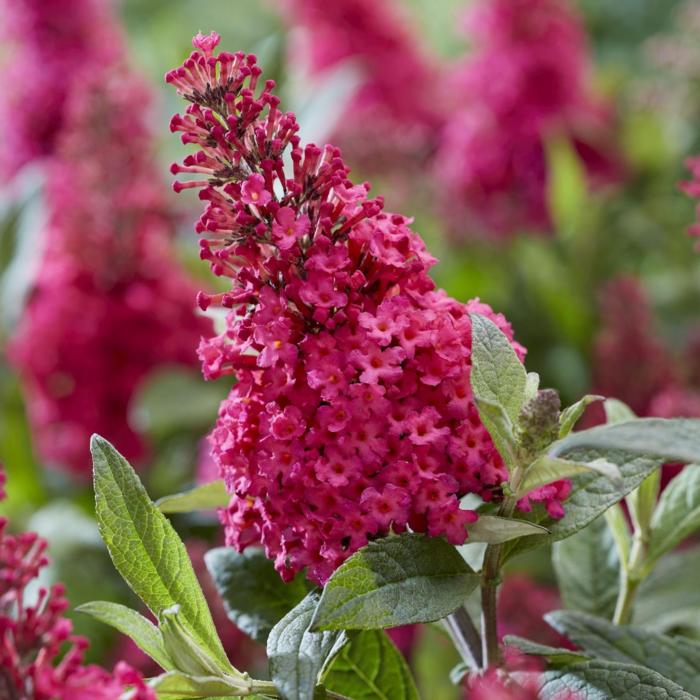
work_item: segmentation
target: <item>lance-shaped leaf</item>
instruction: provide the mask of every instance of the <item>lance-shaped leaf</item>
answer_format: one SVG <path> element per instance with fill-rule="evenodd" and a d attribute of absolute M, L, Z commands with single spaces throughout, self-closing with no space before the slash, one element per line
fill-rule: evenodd
<path fill-rule="evenodd" d="M 617 465 L 602 458 L 595 459 L 590 462 L 580 462 L 543 455 L 527 468 L 523 479 L 518 489 L 517 498 L 521 498 L 533 490 L 558 480 L 566 479 L 576 475 L 588 472 L 594 472 L 608 478 L 617 489 L 622 488 L 622 475 Z"/>
<path fill-rule="evenodd" d="M 625 422 L 636 419 L 636 415 L 628 405 L 616 399 L 606 399 L 604 403 L 604 409 L 606 417 L 606 422 L 609 424 L 613 424 Z"/>
<path fill-rule="evenodd" d="M 391 536 L 370 543 L 358 551 L 339 567 L 326 584 L 312 623 L 312 629 L 378 629 L 441 619 L 457 609 L 478 584 L 479 577 L 466 563 L 454 547 L 441 538 L 430 538 L 422 534 L 408 533 L 398 536 Z"/>
<path fill-rule="evenodd" d="M 228 697 L 247 697 L 254 700 L 247 687 L 248 683 L 242 682 L 238 679 L 228 679 L 219 677 L 199 676 L 192 675 L 177 671 L 171 671 L 153 679 L 148 683 L 157 693 L 158 700 L 217 700 Z"/>
<path fill-rule="evenodd" d="M 604 400 L 604 396 L 592 395 L 586 395 L 577 402 L 568 407 L 561 412 L 559 423 L 559 437 L 564 437 L 572 431 L 578 421 L 581 417 L 588 406 L 595 402 Z"/>
<path fill-rule="evenodd" d="M 552 557 L 552 561 L 556 574 L 563 603 L 567 608 L 581 610 L 604 617 L 610 618 L 614 612 L 619 586 L 620 575 L 618 553 L 612 534 L 604 517 L 600 516 L 586 527 L 567 539 L 554 543 Z"/>
<path fill-rule="evenodd" d="M 600 659 L 628 664 L 637 664 L 649 667 L 694 695 L 700 695 L 700 642 L 679 636 L 672 637 L 637 627 L 615 625 L 600 618 L 575 611 L 557 611 L 548 614 L 544 617 L 550 625 L 587 653 Z"/>
<path fill-rule="evenodd" d="M 549 531 L 544 527 L 526 520 L 487 515 L 481 515 L 475 523 L 470 524 L 468 529 L 469 535 L 468 543 L 476 543 L 499 544 L 520 537 L 531 535 L 546 535 Z"/>
<path fill-rule="evenodd" d="M 548 451 L 550 456 L 569 458 L 572 451 L 582 449 L 607 450 L 621 450 L 631 454 L 655 457 L 663 459 L 684 462 L 700 461 L 700 419 L 675 419 L 643 418 L 620 423 L 602 425 L 586 430 L 573 433 L 553 444 Z"/>
<path fill-rule="evenodd" d="M 559 667 L 574 663 L 580 663 L 590 659 L 586 655 L 569 649 L 557 648 L 545 645 L 514 635 L 506 635 L 503 640 L 506 646 L 514 647 L 524 654 L 539 657 L 546 659 L 548 667 Z"/>
<path fill-rule="evenodd" d="M 231 497 L 227 492 L 223 480 L 217 480 L 196 487 L 188 491 L 163 497 L 155 503 L 162 513 L 186 513 L 203 510 L 211 510 L 228 505 Z"/>
<path fill-rule="evenodd" d="M 700 466 L 693 464 L 685 467 L 681 473 L 676 476 L 662 493 L 657 506 L 651 518 L 650 537 L 643 575 L 647 575 L 660 557 L 669 552 L 700 528 Z"/>
<path fill-rule="evenodd" d="M 587 698 L 593 700 L 698 700 L 693 695 L 658 673 L 643 666 L 596 660 L 568 665 L 560 669 L 547 671 L 540 676 L 541 687 L 538 697 L 542 700 L 556 700 L 570 693 L 575 697 Z"/>
<path fill-rule="evenodd" d="M 133 469 L 109 442 L 94 434 L 91 441 L 93 461 L 97 520 L 101 534 L 116 568 L 134 591 L 157 617 L 174 605 L 179 605 L 183 623 L 218 662 L 222 671 L 229 672 L 232 668 L 224 651 L 213 623 L 209 609 L 192 567 L 186 548 L 167 519 L 154 505 Z"/>
<path fill-rule="evenodd" d="M 473 394 L 482 420 L 503 458 L 512 466 L 515 441 L 514 428 L 517 424 L 519 414 L 524 402 L 527 382 L 527 372 L 517 356 L 509 340 L 492 321 L 478 314 L 471 314 L 472 327 L 471 382 Z"/>
<path fill-rule="evenodd" d="M 311 592 L 292 610 L 277 623 L 268 636 L 267 648 L 271 677 L 284 700 L 312 700 L 319 676 L 324 667 L 340 650 L 347 641 L 345 633 L 336 631 L 310 632 L 309 627 L 319 600 L 319 593 Z"/>
<path fill-rule="evenodd" d="M 136 611 L 120 604 L 103 601 L 94 601 L 82 605 L 76 608 L 77 612 L 86 614 L 114 628 L 131 639 L 136 645 L 165 670 L 171 670 L 175 668 L 165 648 L 161 632 L 158 627 Z"/>
<path fill-rule="evenodd" d="M 323 683 L 330 690 L 356 700 L 419 700 L 418 693 L 409 668 L 402 655 L 383 631 L 373 630 L 354 633 L 349 643 L 340 652 L 329 666 L 323 677 Z"/>
<path fill-rule="evenodd" d="M 265 555 L 261 548 L 249 548 L 243 553 L 239 553 L 230 547 L 221 547 L 209 551 L 205 556 L 205 562 L 224 604 L 228 616 L 240 629 L 257 641 L 265 643 L 271 628 L 304 598 L 308 590 L 302 578 L 298 577 L 288 583 L 284 583 L 274 568 L 273 564 Z"/>

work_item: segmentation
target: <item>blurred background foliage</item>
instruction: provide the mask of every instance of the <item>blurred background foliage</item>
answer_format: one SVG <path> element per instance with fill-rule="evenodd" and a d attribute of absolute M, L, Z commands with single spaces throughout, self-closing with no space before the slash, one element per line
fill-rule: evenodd
<path fill-rule="evenodd" d="M 667 348 L 680 351 L 699 324 L 700 260 L 684 231 L 695 218 L 693 202 L 678 190 L 677 183 L 688 176 L 683 159 L 700 151 L 700 59 L 695 73 L 687 64 L 682 70 L 659 59 L 659 38 L 689 47 L 700 46 L 697 29 L 683 19 L 693 3 L 668 0 L 579 0 L 595 61 L 595 82 L 616 106 L 619 120 L 618 139 L 630 172 L 625 182 L 605 192 L 589 193 L 580 165 L 566 141 L 554 138 L 546 145 L 549 179 L 546 192 L 556 230 L 550 237 L 523 232 L 505 241 L 455 241 L 429 200 L 425 183 L 431 174 L 417 174 L 406 215 L 415 217 L 415 226 L 440 262 L 433 271 L 437 283 L 461 301 L 478 295 L 513 322 L 517 339 L 528 348 L 527 368 L 542 375 L 542 385 L 559 389 L 566 404 L 593 387 L 593 347 L 600 321 L 600 294 L 605 282 L 624 273 L 639 278 L 649 297 L 657 330 Z M 256 53 L 268 76 L 278 81 L 286 104 L 302 111 L 301 123 L 324 126 L 335 99 L 347 89 L 343 75 L 313 94 L 304 91 L 285 61 L 289 34 L 273 0 L 125 0 L 117 6 L 127 31 L 131 62 L 159 94 L 150 120 L 165 178 L 169 164 L 181 156 L 179 143 L 168 133 L 169 116 L 179 108 L 174 92 L 163 87 L 162 76 L 188 53 L 193 32 L 217 29 L 225 48 Z M 14 529 L 34 529 L 49 539 L 53 564 L 45 575 L 65 582 L 72 605 L 94 598 L 132 602 L 107 559 L 93 521 L 91 488 L 41 464 L 34 450 L 20 383 L 7 362 L 0 360 L 0 459 L 7 468 L 9 497 L 0 510 L 11 517 Z M 149 376 L 134 400 L 129 420 L 148 436 L 152 456 L 141 472 L 154 499 L 193 485 L 203 437 L 214 422 L 226 383 L 205 384 L 197 371 L 163 368 Z M 0 212 L 0 342 L 11 336 L 24 302 L 32 250 L 27 238 L 41 216 L 41 199 L 29 173 L 20 196 L 3 196 Z M 465 0 L 402 0 L 420 37 L 445 59 L 458 57 L 470 49 L 465 38 L 453 29 Z M 413 661 L 422 687 L 434 698 L 449 698 L 454 691 L 438 685 L 455 660 L 441 647 L 440 633 L 430 630 L 413 649 Z M 191 229 L 198 203 L 185 195 L 177 204 L 182 212 L 177 250 L 188 269 L 210 284 L 206 265 L 199 263 Z M 182 535 L 217 542 L 219 535 L 214 514 L 178 516 L 176 524 Z M 94 658 L 112 659 L 114 639 L 106 629 L 77 616 L 77 629 L 93 638 Z M 512 564 L 546 585 L 554 580 L 546 552 L 539 551 Z M 387 174 L 373 178 L 374 192 L 391 196 L 392 176 Z M 358 164 L 356 175 L 366 178 Z"/>

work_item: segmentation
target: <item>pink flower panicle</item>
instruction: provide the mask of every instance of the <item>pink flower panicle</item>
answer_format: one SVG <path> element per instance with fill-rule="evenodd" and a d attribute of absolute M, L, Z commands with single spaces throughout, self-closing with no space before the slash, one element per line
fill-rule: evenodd
<path fill-rule="evenodd" d="M 498 495 L 507 472 L 476 410 L 469 383 L 471 332 L 469 312 L 485 313 L 512 339 L 512 330 L 504 318 L 476 299 L 464 305 L 435 290 L 427 271 L 434 262 L 405 217 L 383 212 L 381 199 L 368 199 L 369 184 L 353 185 L 337 147 L 300 144 L 295 115 L 280 110 L 272 81 L 263 81 L 254 56 L 213 52 L 215 37 L 165 77 L 191 105 L 172 119 L 171 128 L 200 149 L 171 170 L 196 176 L 196 180 L 175 183 L 175 190 L 196 187 L 207 206 L 197 225 L 203 259 L 208 260 L 215 275 L 231 278 L 231 290 L 215 296 L 199 295 L 202 307 L 214 303 L 230 308 L 225 333 L 202 341 L 199 351 L 207 379 L 234 374 L 238 381 L 223 404 L 210 439 L 214 457 L 232 495 L 230 506 L 221 513 L 229 543 L 240 549 L 260 540 L 285 579 L 307 566 L 310 578 L 323 582 L 343 560 L 374 537 L 411 528 L 461 544 L 476 513 L 459 509 L 459 497 L 474 492 L 489 500 Z M 525 349 L 513 343 L 521 359 Z"/>
<path fill-rule="evenodd" d="M 21 167 L 32 160 L 52 154 L 63 123 L 65 105 L 86 66 L 86 57 L 90 58 L 90 68 L 112 59 L 119 52 L 121 36 L 109 14 L 108 4 L 102 0 L 0 0 L 0 13 L 3 21 L 0 25 L 3 44 L 11 48 L 3 59 L 3 90 L 0 96 L 0 120 L 7 125 L 0 149 L 0 181 L 10 177 Z"/>
<path fill-rule="evenodd" d="M 583 24 L 566 0 L 480 0 L 468 14 L 465 27 L 474 41 L 474 50 L 453 68 L 452 93 L 464 96 L 461 105 L 456 106 L 445 127 L 441 146 L 436 156 L 435 173 L 441 184 L 448 215 L 463 229 L 465 218 L 471 218 L 484 235 L 503 237 L 519 230 L 550 231 L 552 224 L 546 198 L 547 166 L 545 150 L 546 140 L 558 134 L 566 136 L 587 170 L 593 185 L 617 181 L 623 174 L 620 159 L 612 139 L 612 119 L 609 107 L 588 89 L 589 60 Z"/>
<path fill-rule="evenodd" d="M 124 663 L 118 664 L 112 674 L 96 665 L 84 665 L 83 660 L 88 641 L 72 634 L 72 623 L 62 616 L 68 606 L 62 585 L 55 585 L 50 589 L 40 588 L 33 604 L 27 590 L 48 562 L 46 555 L 47 543 L 34 533 L 7 534 L 7 520 L 0 517 L 0 697 L 12 700 L 117 700 L 131 687 L 133 700 L 156 700 L 155 693 L 146 686 L 141 676 Z M 0 485 L 4 485 L 5 477 L 0 467 Z M 4 492 L 0 487 L 0 495 L 4 498 Z"/>
<path fill-rule="evenodd" d="M 132 398 L 147 375 L 156 367 L 168 364 L 194 365 L 197 360 L 194 350 L 201 334 L 211 332 L 210 323 L 195 314 L 195 289 L 177 260 L 172 245 L 174 225 L 154 163 L 151 134 L 142 115 L 149 100 L 148 90 L 133 74 L 119 55 L 106 62 L 97 57 L 75 69 L 76 87 L 64 98 L 60 133 L 54 137 L 53 156 L 44 164 L 47 175 L 46 200 L 48 215 L 43 256 L 29 302 L 10 348 L 10 357 L 23 378 L 31 422 L 42 459 L 86 478 L 90 475 L 89 436 L 96 431 L 115 443 L 129 460 L 140 460 L 146 452 L 143 438 L 128 422 Z M 66 16 L 60 27 L 77 25 L 80 18 Z"/>
<path fill-rule="evenodd" d="M 387 165 L 397 167 L 397 157 L 407 166 L 427 156 L 432 147 L 435 133 L 443 119 L 439 108 L 437 59 L 424 50 L 399 3 L 389 0 L 379 3 L 368 0 L 337 0 L 331 3 L 320 0 L 280 0 L 290 24 L 297 31 L 291 36 L 290 63 L 304 68 L 307 75 L 313 79 L 322 76 L 328 71 L 343 65 L 352 65 L 358 72 L 359 84 L 333 133 L 334 142 L 340 143 L 353 162 L 364 164 L 375 171 Z"/>
<path fill-rule="evenodd" d="M 627 403 L 637 415 L 649 415 L 651 403 L 657 395 L 676 385 L 677 381 L 674 358 L 668 350 L 653 334 L 653 314 L 643 288 L 633 277 L 620 277 L 610 282 L 604 289 L 601 298 L 601 326 L 594 344 L 594 390 L 604 395 L 617 398 Z"/>

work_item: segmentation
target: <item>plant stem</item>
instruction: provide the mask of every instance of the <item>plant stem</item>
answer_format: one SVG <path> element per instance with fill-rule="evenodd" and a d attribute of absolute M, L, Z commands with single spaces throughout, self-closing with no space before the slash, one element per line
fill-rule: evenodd
<path fill-rule="evenodd" d="M 448 632 L 463 661 L 473 670 L 479 670 L 482 666 L 483 661 L 481 644 L 482 642 L 480 635 L 473 622 L 470 615 L 464 607 L 460 607 L 453 613 L 446 618 L 444 622 Z"/>
<path fill-rule="evenodd" d="M 639 573 L 645 559 L 647 547 L 647 536 L 640 530 L 636 530 L 634 535 L 628 563 L 623 569 L 621 585 L 612 622 L 617 625 L 626 624 L 631 620 L 635 596 L 642 579 Z"/>
<path fill-rule="evenodd" d="M 253 680 L 251 684 L 250 695 L 254 694 L 268 697 L 277 698 L 281 697 L 274 683 L 267 681 Z M 330 690 L 326 689 L 326 697 L 332 700 L 352 700 L 352 698 Z"/>
<path fill-rule="evenodd" d="M 497 611 L 497 598 L 498 588 L 501 582 L 501 570 L 502 544 L 489 545 L 486 549 L 482 571 L 481 586 L 483 650 L 482 668 L 501 665 L 502 660 L 501 651 L 498 636 Z M 509 496 L 502 503 L 498 511 L 498 516 L 511 517 L 518 501 L 513 496 Z M 523 473 L 522 468 L 516 467 L 513 471 L 509 485 L 512 493 L 517 493 Z"/>

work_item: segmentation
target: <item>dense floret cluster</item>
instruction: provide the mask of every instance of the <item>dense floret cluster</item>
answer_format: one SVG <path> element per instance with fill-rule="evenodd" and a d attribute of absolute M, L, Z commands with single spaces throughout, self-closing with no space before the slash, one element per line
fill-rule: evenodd
<path fill-rule="evenodd" d="M 141 676 L 126 664 L 119 663 L 112 674 L 96 665 L 84 665 L 83 659 L 88 640 L 72 635 L 72 623 L 62 615 L 68 606 L 62 585 L 30 591 L 42 568 L 47 565 L 46 542 L 33 533 L 7 534 L 7 520 L 0 517 L 0 698 L 11 700 L 117 700 L 131 688 L 131 700 L 156 700 L 155 695 L 145 684 Z M 0 469 L 0 499 L 4 498 L 5 473 Z"/>
<path fill-rule="evenodd" d="M 196 187 L 207 206 L 198 224 L 202 258 L 209 261 L 215 274 L 231 278 L 231 291 L 214 296 L 200 295 L 202 307 L 214 302 L 230 308 L 225 333 L 201 343 L 200 352 L 206 378 L 235 375 L 238 381 L 222 406 L 211 439 L 213 454 L 234 498 L 223 516 L 230 543 L 240 548 L 261 540 L 284 578 L 306 567 L 312 579 L 324 582 L 335 568 L 371 537 L 410 528 L 461 543 L 476 514 L 459 508 L 459 497 L 472 492 L 490 501 L 508 475 L 477 412 L 469 386 L 471 311 L 487 315 L 512 339 L 507 320 L 476 299 L 464 305 L 435 290 L 427 271 L 434 262 L 404 216 L 383 213 L 381 200 L 368 198 L 368 185 L 353 185 L 337 148 L 300 144 L 294 115 L 280 111 L 271 80 L 262 84 L 254 56 L 214 52 L 218 35 L 195 37 L 196 52 L 165 77 L 191 105 L 170 126 L 201 149 L 171 170 L 197 175 L 199 179 L 175 183 L 175 190 Z M 521 359 L 525 350 L 513 343 Z"/>

